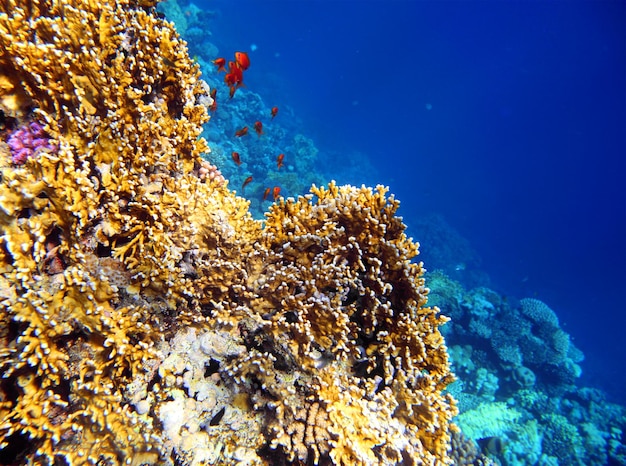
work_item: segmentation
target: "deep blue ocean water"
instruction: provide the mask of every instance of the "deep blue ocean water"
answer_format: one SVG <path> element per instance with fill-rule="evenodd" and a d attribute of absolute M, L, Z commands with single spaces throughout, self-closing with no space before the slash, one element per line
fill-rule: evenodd
<path fill-rule="evenodd" d="M 269 102 L 294 109 L 306 134 L 328 155 L 323 170 L 330 175 L 350 157 L 360 157 L 375 169 L 341 182 L 389 185 L 402 204 L 401 212 L 412 236 L 420 240 L 415 227 L 421 219 L 436 213 L 468 241 L 482 261 L 463 265 L 469 270 L 479 268 L 489 276 L 489 287 L 507 296 L 539 298 L 557 312 L 562 326 L 584 352 L 583 382 L 606 389 L 616 401 L 626 402 L 626 137 L 626 7 L 623 1 L 515 2 L 473 1 L 464 2 L 370 1 L 197 1 L 197 5 L 220 13 L 214 23 L 212 40 L 226 56 L 235 48 L 249 51 L 252 63 L 245 84 Z"/>

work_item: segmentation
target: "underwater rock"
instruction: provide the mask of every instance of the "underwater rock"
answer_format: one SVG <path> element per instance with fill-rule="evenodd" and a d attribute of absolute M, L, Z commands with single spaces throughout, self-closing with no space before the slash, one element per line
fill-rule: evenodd
<path fill-rule="evenodd" d="M 529 388 L 533 387 L 536 381 L 536 377 L 533 371 L 527 367 L 521 366 L 517 366 L 513 371 L 513 379 L 518 383 L 521 388 Z"/>

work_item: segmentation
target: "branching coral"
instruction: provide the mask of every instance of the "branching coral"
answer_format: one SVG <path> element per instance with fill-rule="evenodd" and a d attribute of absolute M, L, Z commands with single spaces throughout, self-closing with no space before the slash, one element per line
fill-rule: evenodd
<path fill-rule="evenodd" d="M 154 2 L 140 0 L 47 2 L 0 1 L 0 112 L 6 128 L 0 132 L 0 288 L 2 292 L 0 327 L 0 447 L 34 463 L 166 464 L 171 463 L 271 464 L 277 456 L 286 462 L 351 464 L 450 463 L 448 452 L 455 402 L 441 392 L 452 379 L 440 326 L 446 319 L 429 306 L 416 244 L 406 237 L 395 200 L 382 189 L 328 186 L 296 200 L 282 200 L 269 211 L 265 224 L 251 219 L 247 202 L 230 192 L 219 172 L 199 158 L 208 145 L 199 136 L 208 117 L 209 91 L 172 26 L 154 15 Z M 12 158 L 11 134 L 38 121 L 49 148 L 17 165 Z"/>
<path fill-rule="evenodd" d="M 270 209 L 256 257 L 260 273 L 250 275 L 249 283 L 258 297 L 251 304 L 263 321 L 257 344 L 270 348 L 281 357 L 280 365 L 286 372 L 299 368 L 303 381 L 296 385 L 294 396 L 298 403 L 267 402 L 292 425 L 311 417 L 292 407 L 306 405 L 325 407 L 328 414 L 322 429 L 316 424 L 309 427 L 317 432 L 321 429 L 331 441 L 321 442 L 313 435 L 299 435 L 296 443 L 280 426 L 275 429 L 274 447 L 282 446 L 289 459 L 307 460 L 311 451 L 315 460 L 325 452 L 337 464 L 364 464 L 399 461 L 404 455 L 443 460 L 449 438 L 447 432 L 453 410 L 450 400 L 441 395 L 441 390 L 451 381 L 446 348 L 437 327 L 447 320 L 438 314 L 436 309 L 425 307 L 426 295 L 421 265 L 410 260 L 417 255 L 417 245 L 405 236 L 403 223 L 395 214 L 399 202 L 385 196 L 385 189 L 379 186 L 375 192 L 367 188 L 339 187 L 332 184 L 327 188 L 313 188 L 311 195 L 281 202 Z M 281 399 L 285 391 L 272 381 L 265 381 L 265 387 Z M 409 443 L 399 442 L 400 432 L 411 432 Z M 309 424 L 303 423 L 302 433 Z"/>
<path fill-rule="evenodd" d="M 3 345 L 0 351 L 3 378 L 2 445 L 12 444 L 19 436 L 28 436 L 36 447 L 36 457 L 97 458 L 108 461 L 157 459 L 160 440 L 137 426 L 138 420 L 123 402 L 121 389 L 131 377 L 143 373 L 144 362 L 155 356 L 151 347 L 165 321 L 161 315 L 173 306 L 174 297 L 187 287 L 180 266 L 194 231 L 179 224 L 181 216 L 197 205 L 178 195 L 198 183 L 194 170 L 206 145 L 197 138 L 208 114 L 201 100 L 206 93 L 196 69 L 172 29 L 143 6 L 128 2 L 29 2 L 4 1 L 0 11 L 0 109 L 8 126 L 42 129 L 54 143 L 57 150 L 42 152 L 15 167 L 15 132 L 1 151 L 2 178 L 0 186 L 0 255 L 4 280 L 9 289 L 2 304 Z"/>

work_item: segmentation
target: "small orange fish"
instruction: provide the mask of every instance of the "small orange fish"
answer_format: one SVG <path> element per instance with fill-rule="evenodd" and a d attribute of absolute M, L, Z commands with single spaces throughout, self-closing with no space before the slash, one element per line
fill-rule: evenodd
<path fill-rule="evenodd" d="M 248 128 L 249 127 L 245 126 L 244 127 L 236 131 L 235 134 L 236 137 L 241 137 L 248 134 Z"/>
<path fill-rule="evenodd" d="M 234 162 L 239 166 L 241 165 L 240 154 L 237 152 L 233 151 L 231 155 Z"/>
<path fill-rule="evenodd" d="M 254 128 L 259 137 L 263 134 L 263 127 L 262 122 L 258 121 L 257 120 L 254 124 Z"/>
<path fill-rule="evenodd" d="M 247 70 L 249 68 L 250 64 L 250 60 L 248 54 L 245 52 L 235 52 L 235 59 L 237 63 L 237 64 L 241 69 L 243 71 Z"/>
<path fill-rule="evenodd" d="M 267 200 L 268 197 L 270 193 L 271 189 L 272 188 L 267 187 L 264 191 L 263 198 L 263 200 Z"/>
<path fill-rule="evenodd" d="M 283 164 L 284 158 L 284 154 L 282 153 L 278 155 L 277 160 L 277 169 L 279 169 L 284 166 L 284 162 Z"/>
<path fill-rule="evenodd" d="M 222 71 L 225 72 L 226 72 L 226 67 L 225 69 L 226 61 L 224 58 L 220 57 L 212 61 L 212 63 L 218 67 L 217 70 L 218 73 Z"/>
<path fill-rule="evenodd" d="M 273 195 L 273 200 L 275 201 L 279 198 L 280 194 L 280 187 L 276 186 L 275 186 L 272 193 Z"/>
<path fill-rule="evenodd" d="M 272 106 L 271 113 L 271 117 L 272 119 L 277 115 L 278 111 L 278 107 L 274 106 L 273 108 Z"/>
<path fill-rule="evenodd" d="M 253 180 L 253 178 L 252 176 L 248 176 L 244 181 L 242 185 L 242 192 L 246 186 Z"/>
<path fill-rule="evenodd" d="M 230 86 L 229 89 L 229 98 L 232 99 L 237 89 L 237 87 L 235 86 Z"/>

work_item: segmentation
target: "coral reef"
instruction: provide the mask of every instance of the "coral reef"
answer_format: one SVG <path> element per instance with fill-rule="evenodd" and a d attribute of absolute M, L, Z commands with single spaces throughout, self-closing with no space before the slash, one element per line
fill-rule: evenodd
<path fill-rule="evenodd" d="M 542 416 L 542 420 L 546 427 L 546 433 L 544 437 L 543 449 L 547 454 L 556 458 L 566 464 L 584 464 L 577 459 L 582 456 L 583 440 L 575 425 L 571 424 L 565 416 L 558 414 L 551 413 Z"/>
<path fill-rule="evenodd" d="M 138 463 L 157 460 L 160 440 L 124 401 L 122 389 L 132 378 L 147 373 L 148 362 L 155 357 L 152 346 L 164 324 L 164 314 L 173 308 L 177 296 L 190 289 L 181 275 L 182 256 L 190 247 L 193 231 L 178 228 L 181 216 L 191 211 L 184 196 L 198 177 L 192 172 L 206 143 L 196 140 L 207 117 L 204 99 L 208 97 L 197 70 L 172 29 L 148 11 L 151 2 L 90 3 L 12 2 L 3 2 L 0 17 L 0 73 L 3 121 L 9 131 L 40 124 L 56 150 L 42 151 L 16 167 L 6 144 L 0 152 L 2 179 L 0 186 L 0 257 L 3 278 L 1 370 L 3 376 L 1 414 L 2 447 L 9 448 L 28 439 L 35 458 L 66 458 L 69 462 L 89 457 L 109 462 L 131 459 Z"/>
<path fill-rule="evenodd" d="M 449 464 L 455 402 L 444 390 L 453 379 L 440 327 L 447 319 L 428 306 L 422 265 L 413 261 L 419 250 L 396 213 L 399 203 L 384 190 L 331 185 L 296 199 L 281 199 L 266 214 L 265 226 L 251 217 L 248 202 L 231 192 L 218 169 L 200 158 L 209 149 L 201 134 L 212 101 L 208 87 L 171 24 L 159 18 L 152 0 L 29 2 L 6 0 L 0 3 L 0 286 L 2 293 L 0 326 L 0 456 L 27 463 L 48 464 L 380 464 Z M 11 136 L 26 127 L 46 143 L 21 144 L 35 151 L 17 164 Z"/>
<path fill-rule="evenodd" d="M 327 188 L 313 188 L 311 195 L 281 202 L 270 209 L 263 234 L 264 253 L 257 259 L 267 269 L 253 285 L 260 298 L 252 305 L 267 323 L 265 333 L 287 361 L 283 363 L 311 371 L 313 376 L 301 379 L 302 389 L 294 394 L 313 404 L 318 403 L 328 411 L 328 431 L 335 444 L 329 454 L 336 464 L 367 464 L 374 460 L 390 462 L 401 461 L 403 450 L 433 452 L 422 457 L 439 461 L 449 439 L 446 427 L 445 442 L 441 431 L 429 432 L 429 425 L 447 426 L 452 404 L 439 393 L 453 379 L 448 371 L 446 348 L 437 327 L 446 321 L 434 309 L 424 307 L 426 294 L 420 265 L 410 261 L 417 253 L 416 245 L 405 236 L 403 223 L 394 215 L 399 203 L 386 195 L 382 186 L 374 192 L 366 188 L 338 187 L 332 184 Z M 278 428 L 274 444 L 282 446 L 290 458 L 308 459 L 301 451 Z M 292 403 L 284 403 L 274 408 L 288 420 L 299 419 Z M 402 431 L 407 432 L 409 445 L 403 447 L 395 440 Z M 376 445 L 383 445 L 379 453 L 370 449 Z M 361 420 L 353 414 L 364 412 Z"/>
<path fill-rule="evenodd" d="M 464 343 L 471 342 L 475 348 L 495 356 L 499 367 L 505 372 L 507 377 L 521 386 L 531 386 L 539 376 L 540 383 L 550 386 L 552 390 L 562 390 L 564 386 L 571 385 L 582 375 L 579 364 L 584 357 L 581 351 L 577 349 L 566 332 L 560 328 L 556 314 L 544 303 L 536 299 L 522 299 L 518 307 L 514 309 L 496 293 L 488 288 L 480 287 L 468 291 L 460 295 L 458 289 L 441 277 L 442 273 L 434 273 L 431 285 L 437 304 L 452 318 L 453 324 L 446 330 L 447 334 L 463 337 Z"/>
<path fill-rule="evenodd" d="M 600 390 L 578 386 L 580 370 L 577 364 L 584 357 L 560 327 L 556 312 L 538 299 L 521 299 L 518 306 L 492 290 L 482 287 L 467 290 L 441 272 L 437 271 L 426 275 L 430 288 L 429 303 L 437 303 L 443 313 L 452 317 L 451 323 L 443 327 L 454 372 L 459 379 L 447 388 L 458 401 L 460 414 L 457 421 L 463 433 L 480 446 L 480 451 L 500 464 L 526 464 L 530 465 L 583 464 L 588 465 L 625 464 L 623 430 L 626 423 L 626 408 L 609 402 Z M 502 449 L 490 448 L 495 444 L 504 445 Z"/>
<path fill-rule="evenodd" d="M 260 95 L 244 87 L 240 88 L 233 99 L 227 98 L 229 91 L 222 79 L 216 77 L 215 66 L 211 64 L 206 73 L 208 83 L 217 89 L 218 108 L 213 115 L 211 125 L 207 125 L 205 135 L 213 141 L 211 153 L 206 156 L 208 160 L 220 168 L 240 196 L 244 196 L 250 200 L 249 210 L 255 218 L 261 219 L 271 202 L 271 198 L 263 199 L 264 190 L 268 187 L 279 186 L 283 195 L 288 196 L 300 193 L 305 193 L 312 184 L 325 184 L 332 179 L 321 175 L 316 167 L 320 165 L 318 151 L 312 140 L 301 134 L 289 135 L 280 121 L 289 116 L 282 114 L 275 119 L 270 118 L 270 109 L 264 102 Z M 263 122 L 263 134 L 234 137 L 236 131 L 245 126 L 251 127 L 256 120 Z M 276 160 L 280 153 L 285 153 L 285 165 L 279 169 Z M 231 156 L 232 151 L 240 154 L 241 165 L 234 163 Z M 254 178 L 243 191 L 242 186 L 248 175 Z"/>
<path fill-rule="evenodd" d="M 462 413 L 458 417 L 458 423 L 462 430 L 469 438 L 476 439 L 498 436 L 503 436 L 514 428 L 516 422 L 522 414 L 502 402 L 495 402 L 493 403 L 483 403 L 476 408 Z"/>

